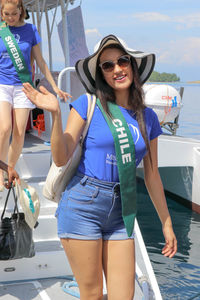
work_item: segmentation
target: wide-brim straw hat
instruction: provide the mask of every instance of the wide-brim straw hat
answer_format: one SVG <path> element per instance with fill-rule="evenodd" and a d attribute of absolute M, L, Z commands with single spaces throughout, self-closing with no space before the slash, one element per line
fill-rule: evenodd
<path fill-rule="evenodd" d="M 83 59 L 77 61 L 75 66 L 77 74 L 80 80 L 84 86 L 88 93 L 95 93 L 95 79 L 97 60 L 100 54 L 105 47 L 109 45 L 116 44 L 120 45 L 124 52 L 128 54 L 135 59 L 137 64 L 140 78 L 142 84 L 145 83 L 150 76 L 153 70 L 155 63 L 155 54 L 150 53 L 146 53 L 128 48 L 124 41 L 120 39 L 113 35 L 108 35 L 101 40 L 95 47 L 95 53 Z"/>

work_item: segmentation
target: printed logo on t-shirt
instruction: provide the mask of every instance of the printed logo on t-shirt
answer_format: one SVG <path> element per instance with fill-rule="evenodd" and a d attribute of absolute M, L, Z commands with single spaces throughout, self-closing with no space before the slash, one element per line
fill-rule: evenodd
<path fill-rule="evenodd" d="M 139 139 L 140 135 L 138 128 L 136 127 L 132 124 L 128 124 L 130 130 L 131 128 L 133 132 L 134 145 L 135 144 L 136 145 Z"/>
<path fill-rule="evenodd" d="M 106 163 L 108 164 L 117 165 L 117 163 L 116 156 L 112 154 L 107 153 L 106 159 Z"/>

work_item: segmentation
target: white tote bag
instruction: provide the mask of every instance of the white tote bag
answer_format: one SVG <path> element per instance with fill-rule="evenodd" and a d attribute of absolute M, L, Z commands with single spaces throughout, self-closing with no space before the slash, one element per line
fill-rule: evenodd
<path fill-rule="evenodd" d="M 54 162 L 52 162 L 51 166 L 46 179 L 43 189 L 43 196 L 49 200 L 53 201 L 58 203 L 61 197 L 62 192 L 64 191 L 67 185 L 73 176 L 75 174 L 81 159 L 83 142 L 87 133 L 93 114 L 96 102 L 96 97 L 95 95 L 91 95 L 87 93 L 88 103 L 87 117 L 86 124 L 79 142 L 72 156 L 65 166 L 57 167 Z"/>

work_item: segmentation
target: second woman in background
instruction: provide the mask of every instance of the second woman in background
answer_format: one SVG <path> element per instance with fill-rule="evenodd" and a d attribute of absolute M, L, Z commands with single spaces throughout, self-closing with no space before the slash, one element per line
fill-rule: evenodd
<path fill-rule="evenodd" d="M 0 125 L 0 160 L 6 162 L 8 157 L 8 165 L 14 168 L 21 153 L 24 141 L 26 126 L 30 110 L 35 107 L 28 99 L 22 90 L 22 83 L 12 61 L 2 38 L 0 36 Z M 40 46 L 40 37 L 35 25 L 29 23 L 25 23 L 26 12 L 22 0 L 1 0 L 1 19 L 8 28 L 14 37 L 23 55 L 26 64 L 31 77 L 31 71 L 32 67 L 31 63 L 34 59 L 41 71 L 51 85 L 55 93 L 61 98 L 67 99 L 69 95 L 58 88 L 44 59 L 41 53 Z M 0 192 L 4 187 L 4 180 L 2 170 L 0 170 Z M 10 143 L 11 131 L 12 133 L 11 145 Z"/>

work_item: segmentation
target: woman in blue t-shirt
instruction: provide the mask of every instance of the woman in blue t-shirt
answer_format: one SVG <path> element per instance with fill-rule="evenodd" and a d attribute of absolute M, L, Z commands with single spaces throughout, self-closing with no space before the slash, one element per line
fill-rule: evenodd
<path fill-rule="evenodd" d="M 135 168 L 143 158 L 145 183 L 153 203 L 161 220 L 165 243 L 161 253 L 165 256 L 173 257 L 177 250 L 177 243 L 167 205 L 157 165 L 157 138 L 162 133 L 157 116 L 151 109 L 145 106 L 143 98 L 142 84 L 148 79 L 153 69 L 155 61 L 155 55 L 129 49 L 123 42 L 113 35 L 109 35 L 102 39 L 94 54 L 76 63 L 76 70 L 79 77 L 88 92 L 96 95 L 98 98 L 88 132 L 84 142 L 82 158 L 76 174 L 69 183 L 60 200 L 56 214 L 58 221 L 58 233 L 79 287 L 81 300 L 93 300 L 102 299 L 103 291 L 103 270 L 106 278 L 108 299 L 115 300 L 132 300 L 134 296 L 135 268 L 135 255 L 134 232 L 128 233 L 126 221 L 124 217 L 123 204 L 124 193 L 130 186 L 131 176 L 127 178 L 126 170 L 127 162 L 132 159 L 133 147 L 135 151 L 135 163 L 132 168 L 132 172 L 135 173 Z M 53 159 L 57 166 L 61 166 L 67 163 L 78 143 L 87 119 L 87 96 L 83 95 L 71 104 L 71 108 L 65 132 L 62 131 L 61 116 L 58 100 L 42 87 L 40 94 L 27 83 L 23 87 L 28 98 L 36 105 L 51 112 L 53 120 L 51 142 Z M 119 162 L 117 144 L 115 149 L 116 136 L 112 134 L 104 113 L 119 133 L 119 145 L 125 167 L 121 166 Z M 124 151 L 129 147 L 130 141 L 134 143 L 130 157 Z M 112 105 L 116 108 L 119 114 L 118 120 L 113 117 Z M 120 183 L 125 179 L 120 177 L 121 170 L 126 179 L 125 185 Z M 134 196 L 130 204 L 130 210 L 135 200 Z M 120 122 L 126 125 L 123 127 L 119 127 Z"/>
<path fill-rule="evenodd" d="M 8 154 L 8 163 L 11 167 L 15 167 L 23 146 L 26 126 L 30 110 L 35 107 L 27 98 L 22 89 L 22 83 L 12 62 L 2 38 L 0 38 L 0 125 L 0 159 L 5 162 Z M 32 62 L 35 60 L 39 68 L 51 85 L 56 94 L 61 98 L 67 99 L 69 95 L 58 88 L 42 56 L 40 49 L 40 37 L 36 28 L 35 25 L 24 22 L 26 12 L 22 0 L 1 0 L 1 17 L 2 21 L 5 21 L 11 32 L 14 36 L 22 53 L 31 76 Z M 4 185 L 3 172 L 0 169 L 0 191 L 3 191 Z M 9 148 L 9 146 L 11 132 L 12 130 L 12 141 Z M 13 112 L 13 121 L 12 116 L 11 112 Z"/>

